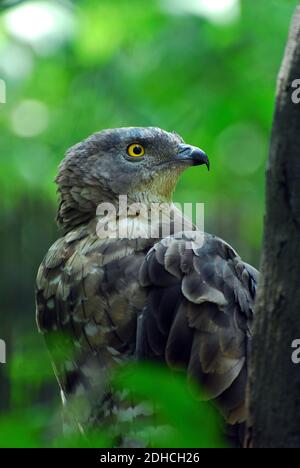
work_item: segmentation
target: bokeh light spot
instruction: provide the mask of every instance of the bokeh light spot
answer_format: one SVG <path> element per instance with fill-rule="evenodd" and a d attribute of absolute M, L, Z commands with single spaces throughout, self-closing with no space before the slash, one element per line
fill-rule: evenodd
<path fill-rule="evenodd" d="M 169 12 L 175 14 L 192 14 L 202 16 L 215 23 L 224 24 L 235 21 L 240 16 L 240 4 L 239 0 L 162 0 L 162 6 Z"/>
<path fill-rule="evenodd" d="M 16 106 L 12 112 L 11 118 L 11 122 L 12 128 L 15 134 L 22 137 L 32 137 L 38 135 L 43 132 L 46 128 L 48 124 L 48 110 L 45 104 L 39 101 L 31 100 L 24 100 Z"/>
<path fill-rule="evenodd" d="M 46 52 L 55 48 L 74 33 L 74 23 L 71 9 L 65 7 L 63 2 L 57 2 L 54 0 L 50 2 L 42 1 L 30 1 L 12 8 L 3 16 L 6 29 L 10 34 L 20 40 L 31 44 L 37 52 Z"/>
<path fill-rule="evenodd" d="M 229 127 L 220 134 L 216 142 L 215 149 L 215 153 L 219 159 L 219 165 L 225 169 L 240 176 L 246 176 L 255 173 L 261 165 L 266 155 L 267 146 L 267 142 L 261 132 L 253 125 L 246 123 L 241 123 Z"/>

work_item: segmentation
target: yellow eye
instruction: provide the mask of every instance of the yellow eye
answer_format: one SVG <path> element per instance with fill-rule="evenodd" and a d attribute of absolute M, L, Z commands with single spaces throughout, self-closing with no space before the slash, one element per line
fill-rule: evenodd
<path fill-rule="evenodd" d="M 128 147 L 127 152 L 131 157 L 140 157 L 144 155 L 145 154 L 145 150 L 143 146 L 139 144 L 135 143 L 133 144 L 132 144 Z"/>

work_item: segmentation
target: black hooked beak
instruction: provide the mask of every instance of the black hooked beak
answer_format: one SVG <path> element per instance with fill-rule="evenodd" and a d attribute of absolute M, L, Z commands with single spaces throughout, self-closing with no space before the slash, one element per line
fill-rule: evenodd
<path fill-rule="evenodd" d="M 199 165 L 206 164 L 208 171 L 210 167 L 210 163 L 208 157 L 204 151 L 197 147 L 185 144 L 180 144 L 179 146 L 179 150 L 176 156 L 176 159 L 180 161 L 184 161 L 191 162 L 193 166 L 194 165 Z"/>

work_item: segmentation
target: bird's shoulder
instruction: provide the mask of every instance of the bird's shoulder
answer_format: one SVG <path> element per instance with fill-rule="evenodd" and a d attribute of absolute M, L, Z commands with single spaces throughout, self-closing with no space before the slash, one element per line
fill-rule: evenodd
<path fill-rule="evenodd" d="M 182 292 L 185 297 L 192 302 L 200 304 L 201 302 L 208 301 L 214 302 L 224 308 L 232 300 L 237 301 L 242 312 L 248 313 L 253 312 L 253 306 L 258 278 L 258 272 L 255 268 L 243 261 L 234 249 L 225 241 L 214 235 L 198 231 L 188 231 L 173 235 L 159 241 L 148 251 L 140 272 L 140 279 L 143 286 L 168 286 L 181 280 L 182 286 Z"/>

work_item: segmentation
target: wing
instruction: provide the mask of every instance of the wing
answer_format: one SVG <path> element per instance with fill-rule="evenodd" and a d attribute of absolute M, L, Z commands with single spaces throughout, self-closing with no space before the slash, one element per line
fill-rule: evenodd
<path fill-rule="evenodd" d="M 196 233 L 186 232 L 181 239 L 169 237 L 156 244 L 148 253 L 140 271 L 140 281 L 148 291 L 147 304 L 138 320 L 137 354 L 139 358 L 146 358 L 163 360 L 173 369 L 186 371 L 189 378 L 199 383 L 207 399 L 214 400 L 229 423 L 234 424 L 245 420 L 245 393 L 247 374 L 247 360 L 251 338 L 251 328 L 253 316 L 253 308 L 258 272 L 252 267 L 244 263 L 232 248 L 219 238 L 205 234 L 202 242 L 194 241 Z"/>
<path fill-rule="evenodd" d="M 138 282 L 137 275 L 145 255 L 143 243 L 132 240 L 98 239 L 95 227 L 89 229 L 85 226 L 73 231 L 57 241 L 50 249 L 40 267 L 37 277 L 36 294 L 38 327 L 44 336 L 52 358 L 54 370 L 61 388 L 63 401 L 68 408 L 68 424 L 72 429 L 76 427 L 83 431 L 86 427 L 97 426 L 97 422 L 105 417 L 114 419 L 115 403 L 110 393 L 110 389 L 107 385 L 110 373 L 115 366 L 129 358 L 134 353 L 136 337 L 136 313 L 144 306 L 145 294 Z"/>

